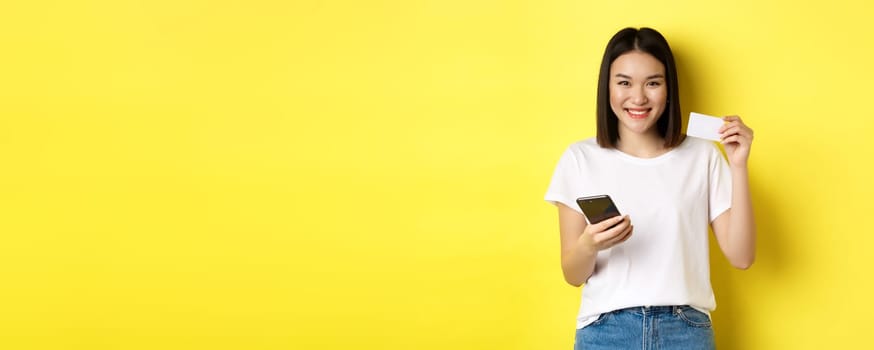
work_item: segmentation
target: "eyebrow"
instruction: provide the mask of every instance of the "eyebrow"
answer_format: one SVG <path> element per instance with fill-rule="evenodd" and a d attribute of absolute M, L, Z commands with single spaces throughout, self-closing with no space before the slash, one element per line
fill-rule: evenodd
<path fill-rule="evenodd" d="M 656 74 L 648 77 L 644 80 L 647 80 L 659 78 L 664 78 L 666 77 L 662 74 Z M 614 76 L 616 77 L 628 79 L 633 79 L 629 76 L 625 75 L 621 73 L 619 73 Z"/>

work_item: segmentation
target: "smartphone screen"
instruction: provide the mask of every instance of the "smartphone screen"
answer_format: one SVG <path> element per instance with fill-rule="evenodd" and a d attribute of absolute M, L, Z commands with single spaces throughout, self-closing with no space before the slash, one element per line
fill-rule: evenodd
<path fill-rule="evenodd" d="M 621 215 L 612 200 L 608 195 L 598 195 L 596 196 L 582 197 L 577 199 L 577 202 L 590 224 L 595 224 L 609 218 Z"/>

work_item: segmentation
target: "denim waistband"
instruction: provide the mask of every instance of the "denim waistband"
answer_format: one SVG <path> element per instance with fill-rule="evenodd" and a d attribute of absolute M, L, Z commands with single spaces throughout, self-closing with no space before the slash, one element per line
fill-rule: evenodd
<path fill-rule="evenodd" d="M 688 305 L 670 305 L 668 306 L 642 306 L 625 308 L 613 311 L 616 312 L 628 312 L 643 315 L 668 314 L 672 314 L 682 310 L 682 308 L 688 308 Z"/>

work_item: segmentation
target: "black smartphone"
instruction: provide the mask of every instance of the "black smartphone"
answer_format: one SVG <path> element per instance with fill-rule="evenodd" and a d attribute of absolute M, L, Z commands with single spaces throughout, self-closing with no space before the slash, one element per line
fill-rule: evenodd
<path fill-rule="evenodd" d="M 583 212 L 589 224 L 595 224 L 609 218 L 621 215 L 611 198 L 607 195 L 597 195 L 595 196 L 590 196 L 577 198 L 577 203 Z"/>

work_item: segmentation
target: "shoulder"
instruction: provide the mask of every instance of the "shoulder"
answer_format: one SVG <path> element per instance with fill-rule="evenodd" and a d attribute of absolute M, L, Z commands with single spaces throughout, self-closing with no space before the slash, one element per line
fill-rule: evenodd
<path fill-rule="evenodd" d="M 604 149 L 599 146 L 595 138 L 591 136 L 591 138 L 584 139 L 573 143 L 567 148 L 566 153 L 581 154 L 581 155 L 592 154 L 600 152 L 604 152 Z"/>
<path fill-rule="evenodd" d="M 566 148 L 559 161 L 560 166 L 562 166 L 576 169 L 582 165 L 590 162 L 600 154 L 603 150 L 597 143 L 594 138 L 588 138 L 572 143 Z"/>
<path fill-rule="evenodd" d="M 679 148 L 682 150 L 680 159 L 691 164 L 707 164 L 708 168 L 714 169 L 727 162 L 717 142 L 699 138 L 687 136 Z"/>
<path fill-rule="evenodd" d="M 695 137 L 687 136 L 681 144 L 679 148 L 687 152 L 696 154 L 713 155 L 721 155 L 721 151 L 716 143 L 712 141 Z"/>
<path fill-rule="evenodd" d="M 708 149 L 714 147 L 715 143 L 712 141 L 696 137 L 686 136 L 682 143 L 683 146 L 696 149 Z"/>

